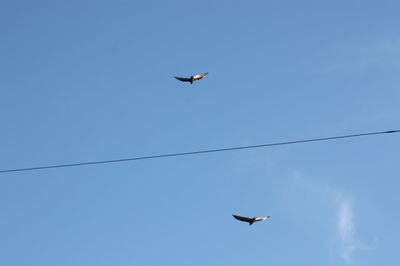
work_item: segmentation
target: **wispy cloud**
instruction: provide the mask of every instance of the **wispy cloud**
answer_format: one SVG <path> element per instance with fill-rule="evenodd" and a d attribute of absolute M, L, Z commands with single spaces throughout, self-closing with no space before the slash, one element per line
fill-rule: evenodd
<path fill-rule="evenodd" d="M 344 194 L 333 190 L 332 194 L 337 206 L 337 212 L 336 233 L 339 241 L 338 246 L 340 257 L 342 258 L 346 265 L 352 265 L 354 262 L 353 258 L 354 254 L 357 250 L 363 250 L 370 249 L 371 247 L 361 242 L 361 241 L 357 236 L 356 227 L 354 219 L 353 201 L 348 197 L 344 196 Z"/>
<path fill-rule="evenodd" d="M 347 264 L 350 264 L 353 251 L 356 249 L 356 244 L 354 236 L 355 234 L 355 228 L 353 220 L 353 212 L 352 203 L 347 200 L 342 200 L 339 204 L 338 208 L 338 212 L 337 231 L 339 235 L 341 243 L 341 256 Z"/>
<path fill-rule="evenodd" d="M 398 67 L 400 63 L 400 36 L 390 36 L 388 37 L 381 37 L 383 38 L 363 43 L 338 43 L 323 52 L 328 54 L 327 65 L 317 71 L 330 72 L 345 72 L 356 73 L 363 72 L 372 67 Z M 334 55 L 333 57 L 329 57 L 329 54 Z"/>
<path fill-rule="evenodd" d="M 356 252 L 373 248 L 371 245 L 364 244 L 362 238 L 357 231 L 357 214 L 355 206 L 356 198 L 354 194 L 350 191 L 339 187 L 322 183 L 320 178 L 317 179 L 303 174 L 295 170 L 292 174 L 286 193 L 285 193 L 291 202 L 295 197 L 297 205 L 299 199 L 303 205 L 302 212 L 307 211 L 307 216 L 324 223 L 323 227 L 325 232 L 331 232 L 326 235 L 327 239 L 327 243 L 330 243 L 331 265 L 356 265 Z M 326 221 L 333 221 L 332 223 Z"/>

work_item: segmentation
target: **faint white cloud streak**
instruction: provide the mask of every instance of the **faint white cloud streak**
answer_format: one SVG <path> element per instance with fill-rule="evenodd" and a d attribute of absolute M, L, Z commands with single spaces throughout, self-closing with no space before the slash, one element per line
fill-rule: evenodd
<path fill-rule="evenodd" d="M 355 251 L 359 250 L 363 250 L 370 249 L 370 247 L 360 242 L 357 236 L 356 228 L 354 218 L 353 202 L 350 198 L 345 196 L 341 193 L 337 191 L 333 191 L 333 195 L 334 199 L 337 205 L 337 215 L 336 230 L 338 237 L 339 242 L 338 244 L 340 255 L 346 265 L 353 265 L 353 255 Z"/>
<path fill-rule="evenodd" d="M 355 231 L 353 220 L 353 211 L 352 207 L 351 202 L 347 201 L 343 201 L 339 203 L 338 217 L 337 228 L 340 239 L 342 246 L 341 256 L 347 264 L 350 264 L 352 252 L 354 251 L 356 244 L 354 237 Z"/>
<path fill-rule="evenodd" d="M 333 72 L 343 72 L 358 73 L 363 72 L 371 68 L 379 68 L 383 67 L 398 68 L 400 64 L 400 37 L 388 37 L 379 39 L 365 43 L 337 43 L 323 53 L 328 55 L 327 65 L 326 65 L 318 70 L 326 73 Z M 335 55 L 332 57 L 328 57 L 331 55 Z"/>
<path fill-rule="evenodd" d="M 314 220 L 325 221 L 322 226 L 323 230 L 329 231 L 328 237 L 328 241 L 331 245 L 331 265 L 356 265 L 355 254 L 358 251 L 371 249 L 371 246 L 364 244 L 357 232 L 357 226 L 356 221 L 357 216 L 355 211 L 354 196 L 351 192 L 326 184 L 320 182 L 320 179 L 316 179 L 309 176 L 305 175 L 298 171 L 293 171 L 286 195 L 291 202 L 296 198 L 296 207 L 301 201 L 303 215 L 306 210 L 306 216 L 310 218 L 312 223 Z M 332 223 L 327 222 L 329 219 Z"/>

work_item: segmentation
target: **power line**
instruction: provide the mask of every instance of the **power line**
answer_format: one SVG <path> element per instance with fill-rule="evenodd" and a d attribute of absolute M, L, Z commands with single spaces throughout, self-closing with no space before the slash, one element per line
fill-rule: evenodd
<path fill-rule="evenodd" d="M 39 170 L 56 168 L 69 167 L 74 167 L 88 165 L 105 164 L 121 162 L 151 159 L 182 156 L 199 154 L 220 152 L 238 150 L 250 149 L 266 147 L 286 145 L 311 142 L 326 141 L 338 139 L 351 138 L 374 135 L 396 133 L 400 132 L 400 130 L 388 130 L 386 131 L 372 132 L 355 134 L 338 136 L 319 138 L 300 140 L 281 142 L 263 144 L 243 146 L 204 150 L 203 150 L 175 153 L 155 155 L 144 156 L 128 158 L 117 159 L 98 161 L 76 163 L 42 166 L 23 168 L 12 169 L 4 170 L 0 170 L 0 174 L 5 173 L 27 171 Z"/>

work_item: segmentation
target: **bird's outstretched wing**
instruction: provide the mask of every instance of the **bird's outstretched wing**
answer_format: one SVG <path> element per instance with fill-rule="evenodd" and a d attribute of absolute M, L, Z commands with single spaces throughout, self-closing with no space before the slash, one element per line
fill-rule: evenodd
<path fill-rule="evenodd" d="M 203 78 L 207 76 L 209 74 L 207 73 L 203 73 L 205 74 L 195 75 L 193 78 L 194 80 L 198 80 Z"/>
<path fill-rule="evenodd" d="M 251 222 L 252 220 L 252 218 L 244 217 L 235 215 L 231 215 L 236 219 L 244 222 Z"/>
<path fill-rule="evenodd" d="M 174 76 L 176 79 L 184 82 L 190 82 L 191 79 L 189 78 L 180 77 Z"/>
<path fill-rule="evenodd" d="M 255 219 L 255 222 L 259 221 L 263 221 L 268 219 L 272 216 L 269 216 L 265 217 L 259 217 Z"/>

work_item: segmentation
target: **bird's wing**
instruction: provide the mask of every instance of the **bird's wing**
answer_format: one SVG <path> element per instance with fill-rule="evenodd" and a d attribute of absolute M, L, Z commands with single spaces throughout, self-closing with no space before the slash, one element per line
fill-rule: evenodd
<path fill-rule="evenodd" d="M 234 215 L 232 215 L 235 219 L 246 222 L 250 222 L 253 220 L 251 218 L 245 217 Z"/>
<path fill-rule="evenodd" d="M 262 221 L 266 220 L 270 218 L 270 216 L 266 216 L 268 217 L 259 217 L 254 220 L 256 221 Z"/>
<path fill-rule="evenodd" d="M 189 82 L 190 80 L 190 78 L 178 77 L 175 76 L 176 79 L 184 82 Z"/>
<path fill-rule="evenodd" d="M 203 78 L 207 76 L 209 74 L 207 73 L 203 73 L 205 74 L 195 75 L 193 78 L 194 80 L 198 80 Z"/>

